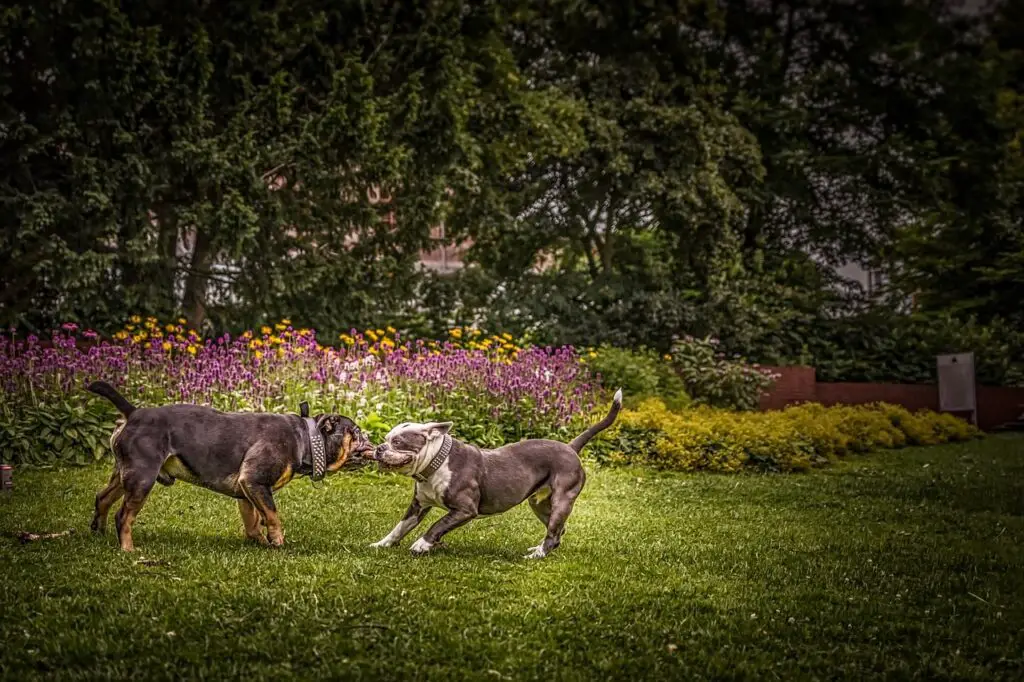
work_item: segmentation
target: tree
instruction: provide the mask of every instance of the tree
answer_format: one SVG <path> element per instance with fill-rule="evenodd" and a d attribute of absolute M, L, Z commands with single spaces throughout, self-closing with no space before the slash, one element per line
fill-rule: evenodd
<path fill-rule="evenodd" d="M 895 282 L 901 289 L 913 295 L 918 311 L 932 315 L 952 314 L 961 319 L 976 319 L 985 324 L 1005 319 L 1019 331 L 1024 331 L 1024 315 L 1020 303 L 1024 294 L 1024 96 L 1024 52 L 1019 39 L 1024 27 L 1024 11 L 1015 3 L 1006 3 L 985 23 L 970 53 L 951 60 L 942 69 L 947 76 L 934 119 L 921 133 L 928 138 L 941 162 L 924 167 L 917 177 L 922 194 L 930 201 L 929 207 L 897 233 L 889 256 L 899 264 Z"/>
<path fill-rule="evenodd" d="M 699 3 L 560 3 L 530 7 L 506 31 L 521 69 L 534 91 L 573 105 L 569 109 L 578 115 L 583 140 L 558 156 L 531 156 L 517 173 L 490 172 L 488 179 L 489 194 L 471 212 L 453 214 L 452 237 L 470 236 L 475 243 L 470 257 L 494 277 L 503 291 L 514 297 L 520 326 L 543 327 L 548 338 L 630 343 L 653 335 L 642 327 L 654 323 L 663 342 L 684 324 L 686 299 L 705 295 L 712 272 L 731 257 L 730 235 L 742 224 L 745 208 L 739 192 L 760 178 L 757 145 L 736 120 L 721 108 L 715 74 L 707 68 L 702 50 L 689 33 L 687 23 Z M 543 262 L 541 275 L 532 271 Z"/>
<path fill-rule="evenodd" d="M 9 6 L 2 15 L 2 128 L 0 172 L 4 200 L 2 321 L 39 329 L 68 317 L 110 327 L 131 311 L 165 316 L 183 310 L 192 324 L 235 328 L 284 314 L 325 331 L 363 324 L 402 304 L 411 295 L 417 250 L 428 244 L 448 187 L 460 192 L 456 201 L 469 201 L 473 176 L 483 163 L 506 163 L 506 147 L 528 139 L 512 112 L 541 123 L 548 114 L 534 108 L 500 35 L 506 11 L 502 3 L 441 2 L 425 4 L 292 2 L 258 6 L 195 0 L 189 3 L 42 2 Z M 374 187 L 392 197 L 387 207 L 367 194 Z M 535 145 L 546 140 L 529 129 Z"/>

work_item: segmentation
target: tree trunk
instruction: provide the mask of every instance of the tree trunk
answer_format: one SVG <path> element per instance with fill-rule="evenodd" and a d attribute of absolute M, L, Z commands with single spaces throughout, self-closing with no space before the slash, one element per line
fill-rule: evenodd
<path fill-rule="evenodd" d="M 208 232 L 196 227 L 195 241 L 184 291 L 183 306 L 189 327 L 197 330 L 206 318 L 206 305 L 209 269 L 212 257 Z"/>
<path fill-rule="evenodd" d="M 177 269 L 177 252 L 178 230 L 177 215 L 168 205 L 161 205 L 155 211 L 158 220 L 159 238 L 158 244 L 159 254 L 159 271 L 158 280 L 155 284 L 158 290 L 162 292 L 167 303 L 167 310 L 173 310 L 177 307 L 176 303 L 175 288 Z"/>

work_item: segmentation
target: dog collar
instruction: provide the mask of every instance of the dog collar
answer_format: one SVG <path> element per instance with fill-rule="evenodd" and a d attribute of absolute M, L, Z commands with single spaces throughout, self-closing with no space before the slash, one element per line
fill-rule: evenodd
<path fill-rule="evenodd" d="M 310 418 L 304 418 L 311 446 L 312 460 L 312 469 L 311 480 L 318 481 L 324 478 L 326 468 L 325 447 L 324 440 L 314 420 Z"/>
<path fill-rule="evenodd" d="M 421 471 L 411 476 L 418 481 L 424 482 L 435 472 L 441 467 L 448 457 L 452 444 L 452 439 L 448 434 L 444 434 L 442 446 L 425 468 Z"/>

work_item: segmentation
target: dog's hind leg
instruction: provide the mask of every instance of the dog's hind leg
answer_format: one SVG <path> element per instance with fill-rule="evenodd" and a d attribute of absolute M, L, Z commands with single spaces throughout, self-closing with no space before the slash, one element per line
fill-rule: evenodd
<path fill-rule="evenodd" d="M 156 471 L 149 473 L 125 472 L 122 477 L 125 499 L 115 518 L 121 549 L 128 552 L 134 551 L 132 532 L 132 526 L 135 519 L 141 510 L 156 481 Z"/>
<path fill-rule="evenodd" d="M 559 546 L 567 518 L 571 514 L 575 501 L 583 487 L 584 480 L 582 476 L 568 488 L 561 488 L 557 483 L 553 485 L 551 495 L 538 506 L 546 504 L 549 508 L 546 522 L 547 534 L 542 544 L 533 548 L 526 558 L 542 558 Z M 544 508 L 535 509 L 531 499 L 531 507 L 540 519 Z"/>
<path fill-rule="evenodd" d="M 536 493 L 528 498 L 530 508 L 545 528 L 547 528 L 551 512 L 551 502 L 550 491 L 547 490 L 543 493 Z M 529 548 L 530 553 L 539 552 L 542 548 L 542 543 L 536 546 Z"/>
<path fill-rule="evenodd" d="M 267 540 L 263 535 L 261 531 L 261 518 L 255 507 L 246 499 L 238 499 L 239 508 L 243 522 L 245 535 L 250 540 L 260 544 L 267 544 Z"/>
<path fill-rule="evenodd" d="M 124 495 L 120 472 L 116 465 L 107 486 L 96 495 L 93 518 L 90 526 L 92 531 L 98 533 L 105 532 L 109 510 L 114 503 Z"/>

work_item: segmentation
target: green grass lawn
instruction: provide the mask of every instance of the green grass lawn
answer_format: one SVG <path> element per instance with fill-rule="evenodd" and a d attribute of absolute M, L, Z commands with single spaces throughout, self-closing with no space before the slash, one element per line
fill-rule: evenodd
<path fill-rule="evenodd" d="M 96 538 L 87 532 L 94 494 L 109 474 L 106 468 L 17 472 L 14 498 L 0 503 L 0 532 L 76 530 L 73 536 L 22 544 L 9 536 L 0 537 L 0 673 L 5 678 L 309 678 L 524 679 L 683 678 L 834 679 L 838 678 L 1021 679 L 1024 673 L 1024 438 L 997 437 L 964 445 L 887 452 L 807 475 L 669 475 L 640 470 L 592 470 L 560 549 L 539 563 L 519 558 L 544 532 L 527 507 L 455 530 L 438 554 L 414 559 L 407 551 L 415 532 L 398 549 L 378 550 L 367 546 L 391 530 L 411 496 L 410 480 L 370 473 L 333 477 L 322 490 L 298 480 L 277 494 L 288 543 L 281 551 L 245 545 L 235 501 L 181 483 L 155 490 L 135 526 L 136 554 L 121 554 L 112 533 Z"/>

